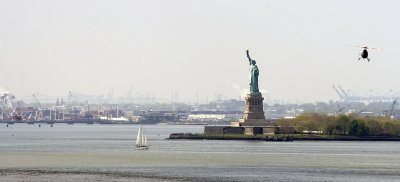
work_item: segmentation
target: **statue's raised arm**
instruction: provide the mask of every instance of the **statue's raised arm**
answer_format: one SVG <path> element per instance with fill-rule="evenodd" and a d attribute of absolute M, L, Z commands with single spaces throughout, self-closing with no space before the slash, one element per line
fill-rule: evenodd
<path fill-rule="evenodd" d="M 249 51 L 249 50 L 246 50 L 247 57 L 249 61 L 250 65 L 252 61 L 252 59 L 250 58 Z"/>

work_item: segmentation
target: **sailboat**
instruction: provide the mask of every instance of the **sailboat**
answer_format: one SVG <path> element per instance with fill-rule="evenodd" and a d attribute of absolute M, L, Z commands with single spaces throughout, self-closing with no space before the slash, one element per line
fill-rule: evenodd
<path fill-rule="evenodd" d="M 146 150 L 150 147 L 149 146 L 147 142 L 147 138 L 144 134 L 143 136 L 143 130 L 141 125 L 139 128 L 137 137 L 136 142 L 136 148 L 139 150 Z"/>

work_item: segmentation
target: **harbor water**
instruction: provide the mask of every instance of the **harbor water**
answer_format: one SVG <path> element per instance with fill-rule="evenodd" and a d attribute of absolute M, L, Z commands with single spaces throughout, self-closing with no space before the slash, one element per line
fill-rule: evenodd
<path fill-rule="evenodd" d="M 38 125 L 18 124 L 9 125 L 4 124 L 0 126 L 0 181 L 400 181 L 400 142 L 315 141 L 274 142 L 252 141 L 190 140 L 166 140 L 170 133 L 201 133 L 204 126 L 188 125 L 142 125 L 143 129 L 150 145 L 149 150 L 139 151 L 134 148 L 139 125 L 55 124 L 52 126 L 45 124 Z"/>

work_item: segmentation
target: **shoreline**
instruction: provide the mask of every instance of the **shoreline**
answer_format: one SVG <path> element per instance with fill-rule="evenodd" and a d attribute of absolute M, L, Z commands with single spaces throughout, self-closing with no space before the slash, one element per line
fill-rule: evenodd
<path fill-rule="evenodd" d="M 173 133 L 166 139 L 175 140 L 239 140 L 262 141 L 270 141 L 281 142 L 304 141 L 400 141 L 400 137 L 378 136 L 367 136 L 363 137 L 351 136 L 331 136 L 319 135 L 321 136 L 316 135 L 312 136 L 286 135 L 244 135 L 246 134 L 240 135 L 210 135 L 187 133 Z"/>
<path fill-rule="evenodd" d="M 25 124 L 29 125 L 40 124 L 66 124 L 74 125 L 72 124 L 80 124 L 97 125 L 95 124 L 104 125 L 142 125 L 140 124 L 147 125 L 186 125 L 201 126 L 210 125 L 207 123 L 150 123 L 130 122 L 124 122 L 126 123 L 120 122 L 112 122 L 104 121 L 100 122 L 96 121 L 35 121 L 31 122 L 21 121 L 0 121 L 0 124 L 10 125 L 19 124 Z"/>
<path fill-rule="evenodd" d="M 184 177 L 174 176 L 170 176 L 163 174 L 158 174 L 154 172 L 140 171 L 119 171 L 115 169 L 111 170 L 105 169 L 103 168 L 85 169 L 54 168 L 46 167 L 48 168 L 37 168 L 39 169 L 31 168 L 0 168 L 0 179 L 8 181 L 8 180 L 13 181 L 42 181 L 44 179 L 51 181 L 68 181 L 72 178 L 78 181 L 130 181 L 134 180 L 145 181 L 155 181 L 159 182 L 164 181 L 179 181 L 185 179 Z"/>
<path fill-rule="evenodd" d="M 147 168 L 143 169 L 135 168 L 126 168 L 122 170 L 114 169 L 97 168 L 85 169 L 77 169 L 55 168 L 57 169 L 43 168 L 36 169 L 30 168 L 0 168 L 0 180 L 3 181 L 119 181 L 124 182 L 133 181 L 156 182 L 164 182 L 191 181 L 195 182 L 212 181 L 295 181 L 321 181 L 321 176 L 323 181 L 396 181 L 399 176 L 398 170 L 394 169 L 380 168 L 376 169 L 360 168 L 354 169 L 346 168 L 330 167 L 321 169 L 313 167 L 296 167 L 274 166 L 251 166 L 243 168 L 217 167 L 183 168 L 177 168 L 169 169 L 164 167 L 158 168 Z M 234 171 L 235 174 L 229 173 L 229 175 L 220 174 L 221 171 Z M 331 177 L 340 175 L 340 178 L 336 177 L 332 180 Z M 308 177 L 298 178 L 298 175 Z M 198 174 L 190 173 L 195 170 Z M 288 175 L 288 173 L 293 174 L 297 175 Z"/>

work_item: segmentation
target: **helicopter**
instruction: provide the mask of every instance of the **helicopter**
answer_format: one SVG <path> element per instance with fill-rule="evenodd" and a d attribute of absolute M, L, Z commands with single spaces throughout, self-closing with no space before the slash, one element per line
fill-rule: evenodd
<path fill-rule="evenodd" d="M 355 46 L 353 47 L 358 47 L 363 48 L 363 50 L 360 55 L 361 57 L 358 58 L 358 62 L 360 59 L 367 59 L 368 63 L 370 60 L 369 56 L 368 58 L 369 53 L 368 53 L 367 49 L 376 50 L 383 50 L 385 49 L 375 48 L 371 48 L 367 46 Z"/>
<path fill-rule="evenodd" d="M 367 59 L 369 63 L 370 59 L 369 57 L 368 59 L 368 50 L 367 52 L 368 47 L 363 47 L 364 49 L 360 55 L 362 57 L 358 58 L 358 62 L 361 58 L 366 59 Z"/>

